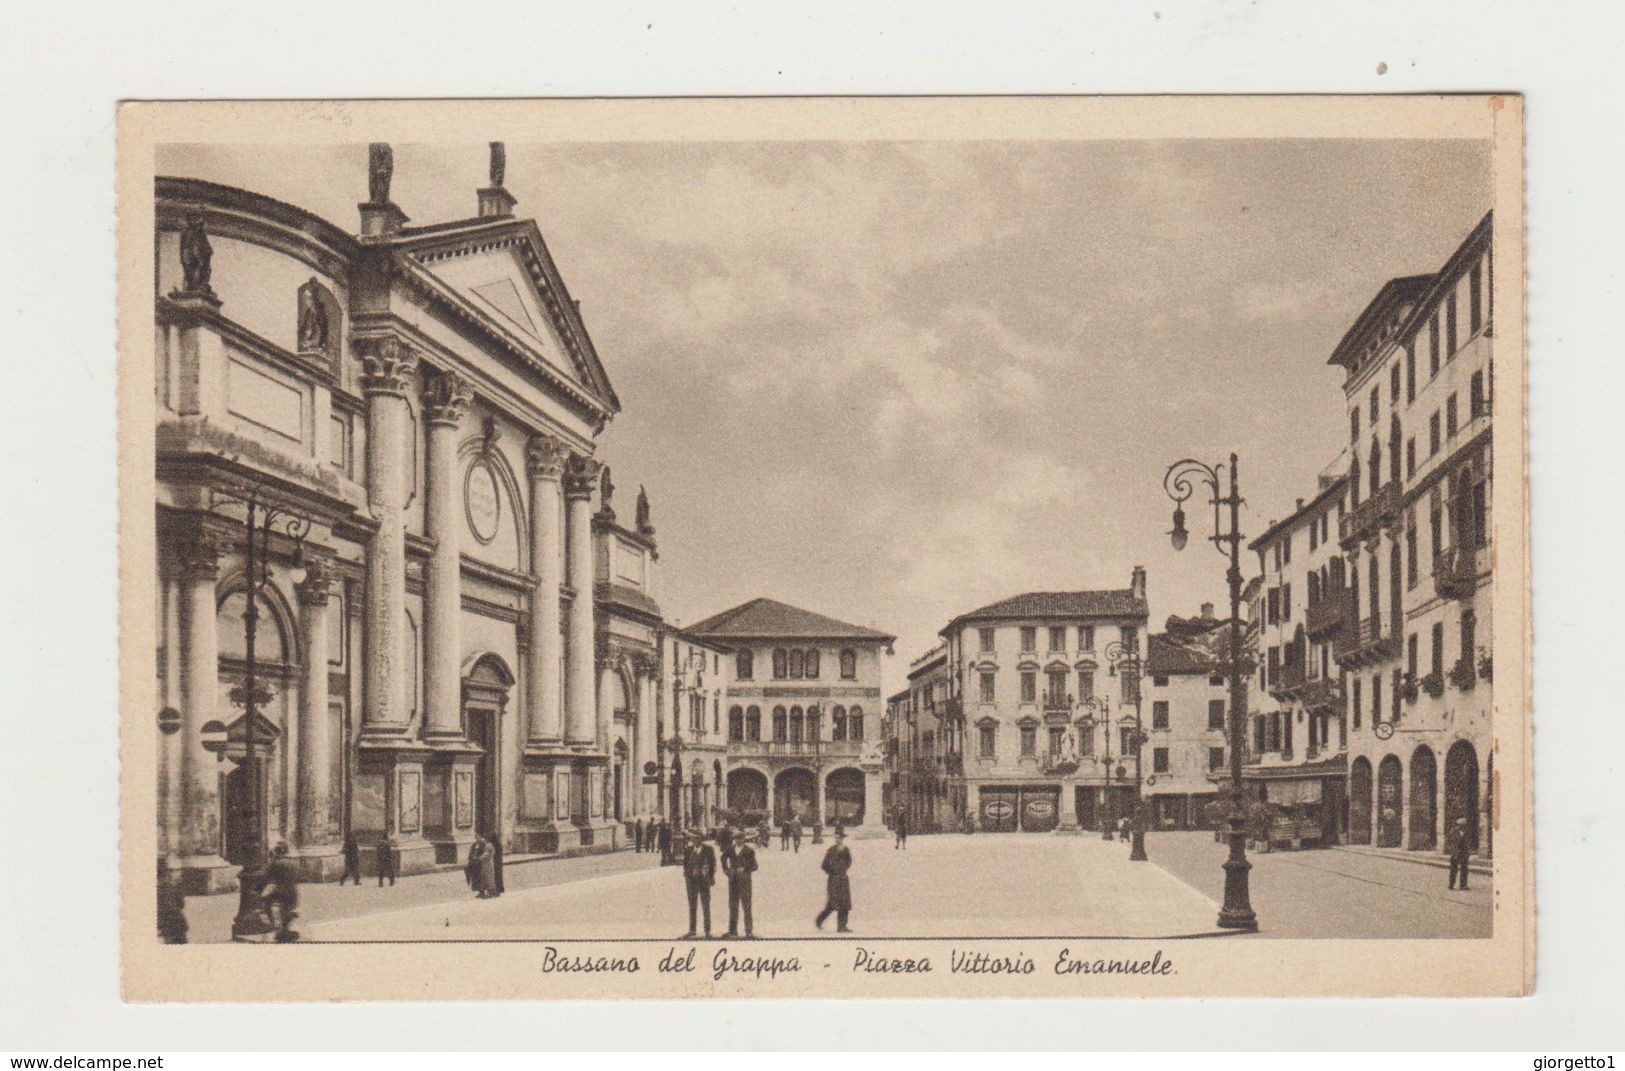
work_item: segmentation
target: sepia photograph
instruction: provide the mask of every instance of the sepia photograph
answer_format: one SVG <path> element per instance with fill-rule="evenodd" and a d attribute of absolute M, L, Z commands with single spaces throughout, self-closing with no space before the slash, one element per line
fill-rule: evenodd
<path fill-rule="evenodd" d="M 491 999 L 505 997 L 1520 995 L 1531 985 L 1533 915 L 1523 323 L 1522 101 L 1515 96 L 1332 98 L 1050 98 L 125 104 L 119 117 L 121 842 L 124 994 L 131 1000 Z"/>

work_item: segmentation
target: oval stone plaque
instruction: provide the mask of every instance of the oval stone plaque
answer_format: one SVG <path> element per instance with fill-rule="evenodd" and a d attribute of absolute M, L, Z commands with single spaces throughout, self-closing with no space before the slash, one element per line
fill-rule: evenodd
<path fill-rule="evenodd" d="M 500 497 L 494 473 L 485 461 L 477 460 L 469 468 L 465 483 L 465 503 L 470 531 L 483 543 L 489 543 L 496 537 L 500 516 Z"/>

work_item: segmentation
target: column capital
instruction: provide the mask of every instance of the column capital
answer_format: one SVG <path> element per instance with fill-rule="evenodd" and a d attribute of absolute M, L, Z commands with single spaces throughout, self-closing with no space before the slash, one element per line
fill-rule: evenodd
<path fill-rule="evenodd" d="M 388 395 L 406 397 L 413 386 L 418 366 L 418 355 L 399 338 L 392 335 L 356 338 L 354 345 L 362 360 L 361 388 L 366 395 Z"/>
<path fill-rule="evenodd" d="M 572 453 L 569 458 L 565 474 L 565 494 L 567 499 L 588 500 L 592 497 L 594 485 L 603 466 L 601 462 L 587 455 Z"/>
<path fill-rule="evenodd" d="M 637 653 L 630 656 L 629 663 L 635 675 L 640 678 L 651 679 L 658 673 L 658 661 L 653 655 L 642 653 Z"/>
<path fill-rule="evenodd" d="M 454 427 L 459 424 L 472 398 L 472 391 L 468 383 L 458 375 L 449 371 L 438 370 L 431 373 L 423 394 L 423 409 L 426 422 L 431 425 L 442 424 Z"/>
<path fill-rule="evenodd" d="M 219 558 L 233 546 L 232 538 L 217 527 L 199 518 L 185 530 L 175 544 L 176 555 L 182 578 L 189 581 L 213 581 L 219 576 Z"/>
<path fill-rule="evenodd" d="M 544 433 L 532 435 L 526 449 L 527 470 L 531 479 L 559 480 L 564 473 L 570 454 L 567 446 L 560 438 Z"/>
<path fill-rule="evenodd" d="M 331 559 L 324 556 L 315 556 L 307 560 L 305 578 L 296 585 L 296 593 L 301 606 L 318 607 L 326 606 L 332 594 L 337 572 Z"/>

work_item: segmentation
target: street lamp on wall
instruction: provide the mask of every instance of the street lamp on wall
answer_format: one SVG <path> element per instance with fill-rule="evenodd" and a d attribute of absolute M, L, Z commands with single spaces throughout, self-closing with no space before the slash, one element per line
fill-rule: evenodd
<path fill-rule="evenodd" d="M 1229 562 L 1227 573 L 1230 603 L 1229 654 L 1226 670 L 1229 681 L 1229 741 L 1231 785 L 1231 805 L 1228 820 L 1229 856 L 1223 865 L 1225 873 L 1224 901 L 1217 924 L 1224 929 L 1258 930 L 1258 922 L 1250 901 L 1244 805 L 1242 799 L 1242 762 L 1247 683 L 1252 671 L 1243 658 L 1240 620 L 1241 586 L 1240 549 L 1243 538 L 1239 529 L 1239 510 L 1243 500 L 1239 492 L 1238 457 L 1231 452 L 1228 463 L 1228 495 L 1223 490 L 1224 464 L 1211 465 L 1189 458 L 1175 462 L 1165 473 L 1164 490 L 1175 505 L 1170 541 L 1176 552 L 1185 548 L 1188 538 L 1182 506 L 1199 485 L 1206 486 L 1213 511 L 1213 535 L 1206 537 Z M 1228 527 L 1221 523 L 1221 509 L 1228 510 Z"/>

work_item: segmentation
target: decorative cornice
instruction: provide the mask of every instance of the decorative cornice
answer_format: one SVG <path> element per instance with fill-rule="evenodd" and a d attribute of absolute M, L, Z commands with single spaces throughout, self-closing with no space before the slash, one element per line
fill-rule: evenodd
<path fill-rule="evenodd" d="M 423 393 L 423 411 L 426 422 L 431 425 L 445 425 L 455 427 L 459 424 L 472 398 L 472 391 L 468 383 L 454 373 L 447 371 L 436 371 L 430 377 Z"/>
<path fill-rule="evenodd" d="M 559 480 L 564 473 L 570 454 L 567 444 L 554 436 L 542 432 L 532 436 L 528 442 L 526 452 L 527 471 L 530 479 Z"/>
<path fill-rule="evenodd" d="M 304 606 L 313 607 L 321 607 L 327 605 L 332 594 L 337 572 L 331 560 L 323 555 L 307 559 L 305 578 L 296 585 L 296 592 L 299 603 Z"/>
<path fill-rule="evenodd" d="M 569 458 L 565 474 L 565 494 L 568 499 L 590 500 L 595 483 L 602 468 L 602 463 L 586 455 L 572 453 Z"/>
<path fill-rule="evenodd" d="M 418 355 L 398 337 L 391 335 L 372 337 L 358 337 L 353 340 L 353 347 L 361 355 L 362 363 L 361 387 L 367 396 L 390 395 L 406 398 L 414 383 L 418 366 Z"/>

